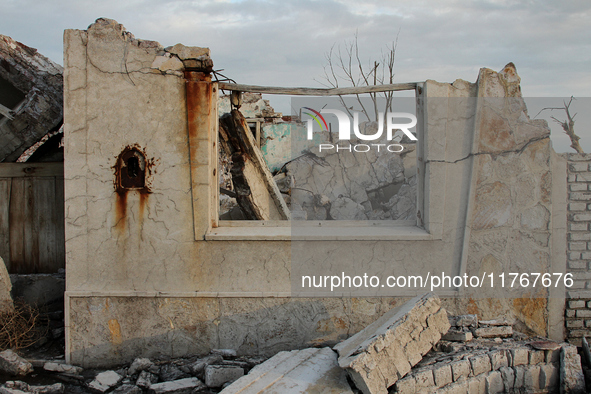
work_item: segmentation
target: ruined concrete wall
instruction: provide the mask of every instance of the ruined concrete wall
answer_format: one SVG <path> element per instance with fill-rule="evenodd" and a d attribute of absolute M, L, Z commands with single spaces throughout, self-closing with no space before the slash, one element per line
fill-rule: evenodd
<path fill-rule="evenodd" d="M 177 46 L 165 49 L 156 42 L 137 40 L 115 21 L 100 19 L 86 31 L 67 30 L 64 37 L 65 61 L 66 297 L 66 353 L 69 361 L 87 366 L 123 363 L 139 355 L 150 356 L 208 352 L 213 347 L 235 348 L 241 353 L 271 355 L 281 350 L 331 343 L 351 335 L 403 300 L 393 289 L 362 289 L 343 298 L 329 298 L 342 293 L 302 294 L 303 298 L 291 298 L 293 279 L 306 272 L 336 273 L 357 271 L 361 261 L 371 269 L 370 275 L 426 275 L 435 268 L 450 273 L 479 275 L 481 269 L 553 272 L 554 264 L 551 247 L 554 209 L 548 129 L 528 119 L 521 98 L 516 97 L 517 104 L 503 98 L 519 96 L 514 67 L 498 72 L 482 69 L 477 85 L 462 81 L 448 84 L 426 81 L 418 98 L 424 102 L 420 116 L 425 126 L 417 152 L 419 173 L 417 215 L 423 223 L 421 227 L 339 229 L 346 235 L 337 237 L 326 231 L 321 242 L 307 231 L 295 242 L 296 228 L 242 227 L 217 227 L 217 112 L 211 100 L 217 88 L 203 71 L 193 72 L 191 64 L 209 61 L 208 49 Z M 484 318 L 509 317 L 541 335 L 550 332 L 547 294 L 537 293 L 527 298 L 503 298 L 507 290 L 496 287 L 485 295 L 446 288 L 441 295 L 462 295 L 462 300 L 447 299 L 448 310 L 480 313 Z M 120 190 L 121 174 L 137 171 L 146 171 L 145 183 L 135 189 Z M 141 159 L 125 162 L 117 176 L 115 168 L 129 151 Z M 480 97 L 503 97 L 484 108 Z"/>
<path fill-rule="evenodd" d="M 0 162 L 15 162 L 22 153 L 53 129 L 60 125 L 63 115 L 63 68 L 39 53 L 34 49 L 14 40 L 8 36 L 0 35 L 0 103 L 12 111 L 11 119 L 5 116 L 0 115 L 0 138 L 3 142 L 0 146 Z"/>
<path fill-rule="evenodd" d="M 568 292 L 566 316 L 567 339 L 572 343 L 580 346 L 582 336 L 589 336 L 591 332 L 591 276 L 589 272 L 591 257 L 591 167 L 591 154 L 573 154 L 563 154 L 568 161 L 568 272 L 573 274 L 574 284 Z"/>

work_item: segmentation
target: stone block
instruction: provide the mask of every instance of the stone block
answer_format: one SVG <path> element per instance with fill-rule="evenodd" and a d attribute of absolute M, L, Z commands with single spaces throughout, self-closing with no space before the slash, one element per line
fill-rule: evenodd
<path fill-rule="evenodd" d="M 447 333 L 442 336 L 443 341 L 444 340 L 458 342 L 467 342 L 473 339 L 473 334 L 469 331 L 463 331 L 451 328 Z"/>
<path fill-rule="evenodd" d="M 515 381 L 514 386 L 515 390 L 521 389 L 524 388 L 525 382 L 525 371 L 528 366 L 529 365 L 519 365 L 514 367 L 513 368 L 513 369 L 515 373 Z"/>
<path fill-rule="evenodd" d="M 569 198 L 570 200 L 583 201 L 587 201 L 591 200 L 591 193 L 585 192 L 572 192 L 569 194 Z M 590 219 L 585 219 L 588 220 Z"/>
<path fill-rule="evenodd" d="M 468 392 L 471 393 L 486 393 L 486 376 L 484 375 L 479 375 L 481 376 L 476 376 L 469 379 L 468 382 Z"/>
<path fill-rule="evenodd" d="M 340 343 L 333 348 L 339 353 L 339 365 L 346 370 L 357 386 L 365 393 L 385 393 L 405 372 L 393 368 L 381 369 L 373 366 L 379 366 L 379 353 L 383 351 L 390 355 L 399 354 L 405 354 L 408 362 L 412 366 L 419 362 L 424 354 L 429 350 L 450 327 L 445 310 L 441 308 L 439 298 L 430 293 L 422 296 L 416 297 L 405 304 L 389 311 L 373 323 L 347 340 Z M 414 340 L 409 334 L 418 329 L 420 333 Z M 407 342 L 401 342 L 403 337 Z M 427 327 L 424 331 L 420 327 Z"/>
<path fill-rule="evenodd" d="M 540 389 L 540 365 L 530 365 L 524 368 L 524 387 L 535 392 Z"/>
<path fill-rule="evenodd" d="M 589 264 L 585 261 L 570 261 L 568 262 L 568 266 L 570 269 L 577 270 L 586 270 L 588 265 Z"/>
<path fill-rule="evenodd" d="M 394 392 L 400 394 L 413 394 L 417 392 L 416 383 L 415 377 L 412 375 L 408 375 L 401 379 L 396 382 Z"/>
<path fill-rule="evenodd" d="M 577 232 L 575 233 L 570 233 L 569 236 L 569 240 L 574 241 L 587 241 L 591 240 L 591 233 L 585 232 Z"/>
<path fill-rule="evenodd" d="M 560 373 L 560 393 L 585 393 L 585 384 L 580 357 L 577 352 L 577 347 L 570 345 L 565 345 L 561 350 Z"/>
<path fill-rule="evenodd" d="M 545 360 L 545 354 L 543 350 L 530 350 L 529 360 L 529 364 L 532 365 L 543 363 Z"/>
<path fill-rule="evenodd" d="M 568 206 L 569 211 L 585 211 L 586 209 L 587 203 L 585 202 L 572 202 L 574 203 L 569 203 L 569 208 Z"/>
<path fill-rule="evenodd" d="M 544 364 L 540 366 L 540 389 L 544 389 L 550 391 L 550 392 L 554 391 L 558 388 L 559 378 L 559 368 L 552 364 Z"/>
<path fill-rule="evenodd" d="M 89 383 L 88 387 L 94 390 L 101 392 L 105 392 L 109 390 L 118 384 L 123 378 L 123 377 L 114 371 L 106 371 L 100 373 L 96 376 L 94 380 Z"/>
<path fill-rule="evenodd" d="M 435 384 L 434 377 L 432 369 L 427 367 L 413 372 L 415 378 L 417 390 L 421 388 L 432 388 Z"/>
<path fill-rule="evenodd" d="M 149 391 L 154 394 L 160 394 L 164 393 L 171 394 L 179 394 L 192 393 L 207 388 L 198 378 L 186 378 L 183 379 L 172 381 L 153 384 L 150 387 Z"/>
<path fill-rule="evenodd" d="M 513 390 L 515 386 L 515 371 L 513 368 L 509 367 L 503 367 L 499 368 L 503 382 L 505 393 L 509 393 L 513 392 Z"/>
<path fill-rule="evenodd" d="M 493 370 L 497 370 L 502 367 L 506 367 L 509 366 L 509 362 L 507 354 L 507 350 L 503 349 L 501 349 L 491 352 L 488 353 L 491 363 L 491 369 Z"/>
<path fill-rule="evenodd" d="M 463 359 L 461 360 L 455 361 L 450 364 L 452 371 L 453 380 L 456 381 L 463 377 L 469 377 L 471 373 L 471 365 L 469 360 Z"/>
<path fill-rule="evenodd" d="M 304 393 L 313 391 L 322 392 L 352 393 L 344 371 L 338 366 L 336 353 L 329 348 L 309 348 L 307 349 L 281 352 L 265 362 L 254 367 L 248 375 L 242 377 L 222 390 L 222 394 L 275 392 Z"/>
<path fill-rule="evenodd" d="M 491 394 L 502 393 L 504 390 L 504 384 L 501 373 L 498 371 L 493 371 L 485 376 L 486 388 L 486 393 Z"/>
<path fill-rule="evenodd" d="M 0 352 L 0 372 L 10 375 L 15 376 L 24 376 L 34 371 L 32 364 L 23 358 L 13 351 L 11 349 Z"/>
<path fill-rule="evenodd" d="M 438 390 L 437 391 L 438 394 L 468 394 L 469 392 L 469 386 L 468 381 L 466 378 L 462 378 L 461 380 L 457 382 L 451 383 Z"/>
<path fill-rule="evenodd" d="M 491 372 L 491 363 L 488 354 L 479 354 L 481 355 L 476 355 L 469 358 L 471 364 L 472 370 L 473 375 L 479 375 L 483 373 Z"/>
<path fill-rule="evenodd" d="M 513 332 L 511 326 L 490 326 L 488 327 L 480 327 L 472 330 L 473 335 L 476 337 L 487 338 L 504 337 L 508 337 L 512 336 Z"/>
<path fill-rule="evenodd" d="M 445 364 L 441 365 L 435 364 L 433 367 L 433 374 L 435 385 L 438 387 L 442 387 L 452 382 L 453 378 L 451 367 L 449 364 Z"/>

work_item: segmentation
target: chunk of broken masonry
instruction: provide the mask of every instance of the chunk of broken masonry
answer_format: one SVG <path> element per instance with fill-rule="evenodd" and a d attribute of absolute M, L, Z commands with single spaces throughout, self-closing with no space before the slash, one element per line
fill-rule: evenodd
<path fill-rule="evenodd" d="M 196 392 L 205 388 L 205 384 L 197 378 L 185 378 L 178 380 L 172 381 L 153 384 L 150 387 L 150 392 L 155 394 L 168 393 L 177 393 L 192 392 Z"/>
<path fill-rule="evenodd" d="M 473 329 L 472 328 L 472 332 L 475 337 L 487 338 L 504 337 L 509 337 L 513 335 L 513 331 L 511 326 L 490 326 L 488 327 L 481 327 Z"/>
<path fill-rule="evenodd" d="M 47 371 L 54 372 L 66 373 L 75 374 L 81 374 L 83 370 L 83 368 L 66 364 L 57 363 L 53 362 L 47 362 L 43 364 L 43 369 Z"/>
<path fill-rule="evenodd" d="M 580 357 L 575 346 L 568 345 L 563 347 L 562 346 L 560 360 L 560 393 L 586 393 L 585 384 Z"/>
<path fill-rule="evenodd" d="M 100 392 L 105 392 L 118 384 L 123 378 L 122 376 L 117 373 L 113 371 L 106 371 L 98 374 L 92 382 L 88 385 L 90 388 Z"/>
<path fill-rule="evenodd" d="M 33 367 L 31 363 L 21 357 L 13 351 L 11 349 L 0 352 L 0 371 L 10 375 L 17 376 L 25 376 L 33 371 Z"/>
<path fill-rule="evenodd" d="M 347 381 L 345 372 L 338 366 L 336 353 L 329 348 L 309 348 L 307 349 L 281 352 L 265 362 L 253 368 L 249 374 L 237 380 L 219 393 L 222 394 L 231 394 L 282 393 L 288 393 L 292 394 L 299 393 L 353 393 Z"/>
<path fill-rule="evenodd" d="M 442 308 L 439 298 L 431 293 L 416 297 L 403 305 L 389 311 L 373 323 L 347 340 L 338 344 L 334 348 L 339 354 L 338 364 L 346 370 L 357 386 L 365 394 L 388 393 L 387 389 L 408 373 L 412 366 L 416 365 L 450 327 L 446 311 Z"/>

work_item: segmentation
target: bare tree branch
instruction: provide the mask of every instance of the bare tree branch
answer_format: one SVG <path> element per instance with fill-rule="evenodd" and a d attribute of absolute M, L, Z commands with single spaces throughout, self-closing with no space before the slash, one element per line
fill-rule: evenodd
<path fill-rule="evenodd" d="M 560 125 L 571 140 L 571 147 L 578 153 L 585 153 L 579 143 L 580 137 L 575 133 L 574 128 L 575 121 L 574 120 L 576 113 L 571 116 L 570 111 L 570 106 L 572 102 L 575 99 L 572 95 L 568 103 L 564 102 L 564 107 L 550 107 L 544 108 L 538 112 L 538 113 L 534 118 L 538 116 L 542 112 L 546 110 L 564 110 L 566 114 L 567 120 L 563 121 L 560 120 L 554 116 L 550 118 Z"/>

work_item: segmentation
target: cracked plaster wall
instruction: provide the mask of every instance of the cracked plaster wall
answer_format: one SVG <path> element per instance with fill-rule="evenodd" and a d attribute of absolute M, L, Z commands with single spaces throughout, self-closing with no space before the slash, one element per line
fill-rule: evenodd
<path fill-rule="evenodd" d="M 123 363 L 137 356 L 171 355 L 208 352 L 213 347 L 235 348 L 240 352 L 270 355 L 280 350 L 337 341 L 354 333 L 392 307 L 405 300 L 389 293 L 353 294 L 354 298 L 289 298 L 291 279 L 307 269 L 321 269 L 326 273 L 356 268 L 361 261 L 376 275 L 425 274 L 437 266 L 447 272 L 479 273 L 483 270 L 551 270 L 553 262 L 551 247 L 552 209 L 552 151 L 546 126 L 528 120 L 519 92 L 519 79 L 510 65 L 500 73 L 483 68 L 476 85 L 461 80 L 448 85 L 427 80 L 423 88 L 424 110 L 426 129 L 421 147 L 424 161 L 418 167 L 425 175 L 418 188 L 427 201 L 419 214 L 431 234 L 430 240 L 348 241 L 204 241 L 202 229 L 207 229 L 212 215 L 205 208 L 211 191 L 218 187 L 209 172 L 217 167 L 217 160 L 209 160 L 208 129 L 198 130 L 195 137 L 188 132 L 184 80 L 180 58 L 155 42 L 137 40 L 115 21 L 100 19 L 86 31 L 66 30 L 64 38 L 65 88 L 66 263 L 66 353 L 69 362 L 89 366 Z M 498 298 L 504 293 L 496 289 L 485 300 L 467 292 L 462 299 L 446 299 L 446 307 L 452 312 L 479 313 L 484 319 L 508 315 L 539 334 L 549 333 L 547 294 L 536 293 L 534 298 Z M 130 191 L 123 195 L 115 192 L 113 167 L 119 154 L 126 146 L 139 146 L 150 163 L 149 193 Z M 512 100 L 482 103 L 481 97 L 516 97 Z M 315 267 L 292 262 L 293 255 Z M 199 141 L 190 155 L 191 137 Z M 204 48 L 186 48 L 199 53 Z"/>

